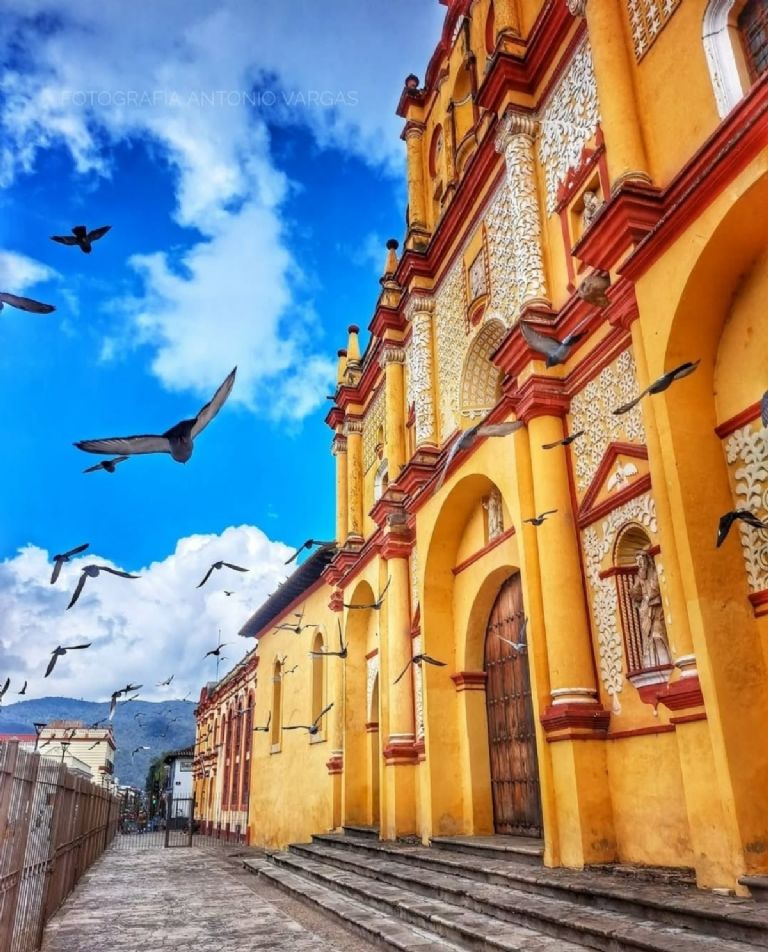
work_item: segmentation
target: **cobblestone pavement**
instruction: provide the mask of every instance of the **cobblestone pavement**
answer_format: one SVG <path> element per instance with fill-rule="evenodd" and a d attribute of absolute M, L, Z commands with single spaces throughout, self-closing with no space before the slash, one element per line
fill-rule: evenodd
<path fill-rule="evenodd" d="M 132 851 L 108 850 L 83 877 L 78 886 L 46 928 L 41 952 L 141 952 L 152 948 L 172 952 L 254 952 L 264 949 L 289 952 L 366 952 L 374 946 L 272 887 L 262 888 L 260 881 L 226 859 L 225 852 L 193 848 Z"/>

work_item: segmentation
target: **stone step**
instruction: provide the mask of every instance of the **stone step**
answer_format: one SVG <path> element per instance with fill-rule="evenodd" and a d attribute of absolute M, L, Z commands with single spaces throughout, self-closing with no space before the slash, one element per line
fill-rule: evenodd
<path fill-rule="evenodd" d="M 274 864 L 266 859 L 254 858 L 244 861 L 244 866 L 248 871 L 261 876 L 307 905 L 314 906 L 332 915 L 353 931 L 382 948 L 399 950 L 403 952 L 450 952 L 461 948 L 429 932 L 410 925 L 400 919 L 374 909 L 341 893 Z"/>
<path fill-rule="evenodd" d="M 430 841 L 432 846 L 439 850 L 448 850 L 454 852 L 465 852 L 478 857 L 513 859 L 533 865 L 540 866 L 543 860 L 544 847 L 541 838 L 490 835 L 488 836 L 474 836 L 432 837 Z"/>
<path fill-rule="evenodd" d="M 368 840 L 379 841 L 379 828 L 374 826 L 350 825 L 342 827 L 344 834 L 350 837 Z"/>
<path fill-rule="evenodd" d="M 559 940 L 609 952 L 706 952 L 755 952 L 760 946 L 667 925 L 613 911 L 586 907 L 570 901 L 522 891 L 513 887 L 492 885 L 441 870 L 415 869 L 389 857 L 373 857 L 323 844 L 291 844 L 290 854 L 275 854 L 274 860 L 298 871 L 305 868 L 309 876 L 322 878 L 328 867 L 333 867 L 347 877 L 346 889 L 361 888 L 363 878 L 369 880 L 365 887 L 377 896 L 382 887 L 385 891 L 379 901 L 387 902 L 386 888 L 421 894 L 429 902 L 438 901 L 494 919 L 526 928 Z"/>
<path fill-rule="evenodd" d="M 409 866 L 444 872 L 486 883 L 569 901 L 591 909 L 604 909 L 672 926 L 736 941 L 750 942 L 759 947 L 768 948 L 768 907 L 747 899 L 723 897 L 688 886 L 640 882 L 594 870 L 576 871 L 563 869 L 535 868 L 525 863 L 499 859 L 472 857 L 466 854 L 395 843 L 351 843 L 349 839 L 337 834 L 314 835 L 313 843 L 355 852 L 375 858 L 382 856 Z"/>
<path fill-rule="evenodd" d="M 506 922 L 439 900 L 425 900 L 409 887 L 399 888 L 346 872 L 327 864 L 302 860 L 287 853 L 274 853 L 269 855 L 275 872 L 284 876 L 282 882 L 273 874 L 271 880 L 294 893 L 299 898 L 312 896 L 309 887 L 318 884 L 325 889 L 323 895 L 314 900 L 324 910 L 332 892 L 336 897 L 336 908 L 345 909 L 352 904 L 366 910 L 368 928 L 375 930 L 380 922 L 385 922 L 393 932 L 396 926 L 411 929 L 419 936 L 431 933 L 431 941 L 444 943 L 433 948 L 472 950 L 477 952 L 583 952 L 583 946 L 537 933 L 530 929 Z M 412 944 L 400 947 L 416 951 L 422 947 Z M 258 874 L 268 876 L 269 869 L 257 868 Z M 254 861 L 250 860 L 244 864 L 253 867 Z"/>

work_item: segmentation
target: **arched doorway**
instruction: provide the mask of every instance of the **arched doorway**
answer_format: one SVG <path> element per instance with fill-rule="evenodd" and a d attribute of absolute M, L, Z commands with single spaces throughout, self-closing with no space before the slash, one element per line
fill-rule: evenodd
<path fill-rule="evenodd" d="M 520 574 L 515 572 L 502 586 L 490 614 L 485 637 L 484 668 L 487 674 L 486 698 L 494 823 L 496 833 L 538 836 L 542 834 L 541 805 L 533 710 L 525 633 L 523 629 L 524 614 Z M 516 649 L 501 638 L 523 646 Z"/>

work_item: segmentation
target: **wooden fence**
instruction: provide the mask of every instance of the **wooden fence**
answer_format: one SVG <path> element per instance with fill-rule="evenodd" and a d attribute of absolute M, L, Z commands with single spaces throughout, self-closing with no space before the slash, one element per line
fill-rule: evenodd
<path fill-rule="evenodd" d="M 0 744 L 0 949 L 4 952 L 33 952 L 39 948 L 45 924 L 72 890 L 85 870 L 97 859 L 115 835 L 119 813 L 119 800 L 86 778 L 76 775 L 60 763 L 21 748 L 16 741 Z"/>

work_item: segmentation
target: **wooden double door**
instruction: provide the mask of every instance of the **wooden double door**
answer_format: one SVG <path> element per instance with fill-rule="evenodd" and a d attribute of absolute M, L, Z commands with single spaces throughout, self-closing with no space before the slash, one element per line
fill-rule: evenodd
<path fill-rule="evenodd" d="M 490 615 L 485 640 L 486 697 L 491 776 L 495 829 L 497 833 L 542 836 L 540 791 L 526 635 L 523 629 L 524 612 L 520 576 L 517 572 L 503 584 Z M 516 649 L 501 638 L 522 646 Z"/>

